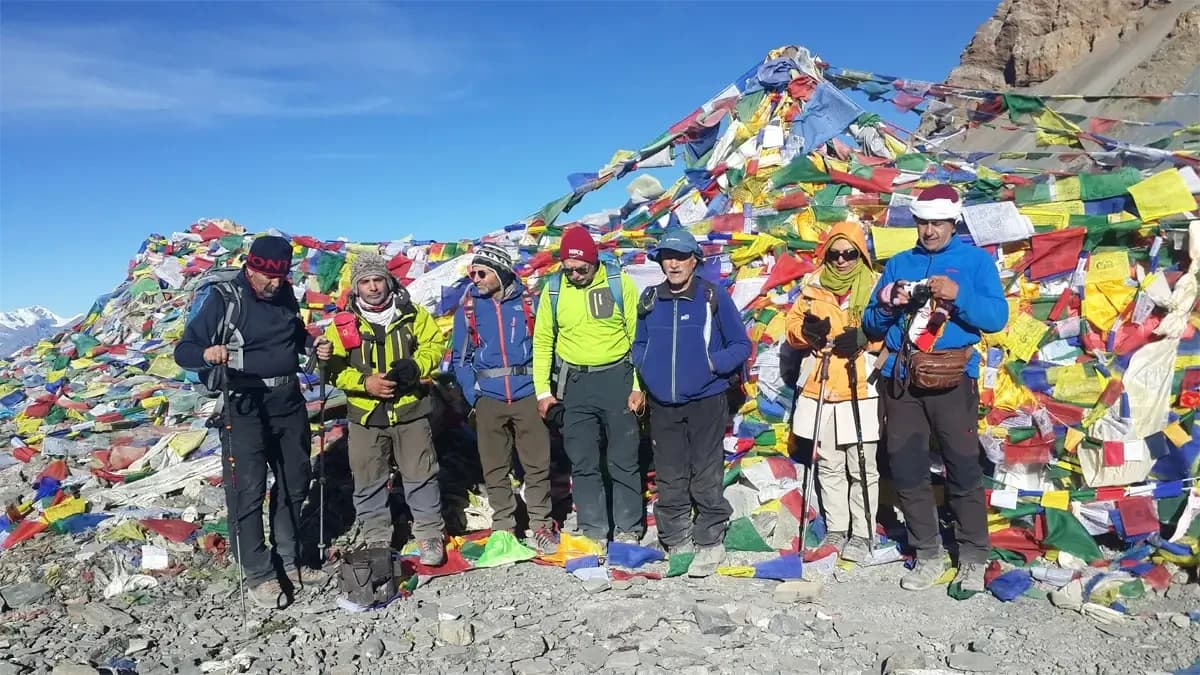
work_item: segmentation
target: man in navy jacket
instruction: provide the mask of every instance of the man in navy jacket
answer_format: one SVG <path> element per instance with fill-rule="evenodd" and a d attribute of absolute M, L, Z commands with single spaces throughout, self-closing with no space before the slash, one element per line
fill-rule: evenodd
<path fill-rule="evenodd" d="M 726 396 L 731 376 L 740 370 L 750 356 L 751 344 L 734 302 L 723 290 L 695 275 L 704 255 L 694 237 L 681 228 L 665 235 L 651 258 L 661 265 L 667 280 L 644 291 L 639 302 L 639 316 L 632 354 L 650 401 L 651 426 L 658 497 L 654 512 L 661 542 L 670 554 L 696 553 L 688 571 L 689 577 L 711 576 L 724 558 L 723 536 L 732 510 L 723 496 L 724 437 L 729 420 Z M 693 505 L 696 510 L 695 524 L 691 518 Z"/>
<path fill-rule="evenodd" d="M 509 479 L 514 441 L 524 473 L 525 499 L 536 549 L 543 554 L 556 551 L 559 539 L 551 514 L 549 433 L 538 410 L 532 376 L 533 308 L 523 285 L 513 272 L 513 259 L 503 247 L 484 243 L 475 249 L 469 274 L 473 283 L 454 316 L 452 363 L 467 402 L 474 407 L 479 451 L 490 504 L 494 510 L 493 529 L 512 531 L 515 527 L 516 502 Z"/>

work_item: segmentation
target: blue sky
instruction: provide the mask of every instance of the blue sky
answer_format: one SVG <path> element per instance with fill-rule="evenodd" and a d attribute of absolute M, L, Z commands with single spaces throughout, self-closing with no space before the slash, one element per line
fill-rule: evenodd
<path fill-rule="evenodd" d="M 127 262 L 148 234 L 181 231 L 201 217 L 228 217 L 255 231 L 275 227 L 297 234 L 358 240 L 470 238 L 516 221 L 569 190 L 566 174 L 599 169 L 619 148 L 636 149 L 682 118 L 777 46 L 800 43 L 833 65 L 932 81 L 945 78 L 976 29 L 996 8 L 994 0 L 841 2 L 534 3 L 422 4 L 344 3 L 4 2 L 0 39 L 0 311 L 39 303 L 63 315 L 80 312 L 123 279 Z M 628 179 L 590 195 L 565 219 L 622 204 Z M 915 118 L 876 108 L 898 121 L 915 124 Z"/>

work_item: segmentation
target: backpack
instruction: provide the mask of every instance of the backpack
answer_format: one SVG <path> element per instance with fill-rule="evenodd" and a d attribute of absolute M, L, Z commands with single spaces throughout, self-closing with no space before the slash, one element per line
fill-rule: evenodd
<path fill-rule="evenodd" d="M 241 292 L 234 282 L 241 272 L 239 268 L 222 267 L 209 270 L 198 278 L 191 289 L 194 294 L 189 307 L 185 328 L 191 325 L 210 295 L 215 293 L 220 297 L 225 308 L 224 319 L 220 322 L 214 335 L 209 336 L 209 345 L 228 345 L 236 348 L 244 345 L 244 340 L 237 326 L 240 320 L 243 300 Z M 206 368 L 198 371 L 185 370 L 185 380 L 193 384 L 196 391 L 207 396 L 215 396 L 220 394 L 223 384 L 220 377 L 221 368 Z"/>

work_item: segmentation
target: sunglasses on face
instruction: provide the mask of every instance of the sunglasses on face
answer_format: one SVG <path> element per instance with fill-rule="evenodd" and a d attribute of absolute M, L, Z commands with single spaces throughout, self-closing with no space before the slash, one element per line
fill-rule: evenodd
<path fill-rule="evenodd" d="M 858 259 L 860 255 L 858 249 L 850 249 L 842 251 L 830 250 L 827 255 L 827 259 L 830 261 L 840 260 L 849 261 L 853 261 Z"/>
<path fill-rule="evenodd" d="M 564 265 L 562 268 L 564 274 L 571 276 L 581 276 L 585 275 L 589 272 L 590 266 L 586 265 L 578 266 L 570 266 Z"/>
<path fill-rule="evenodd" d="M 485 279 L 487 276 L 487 270 L 477 269 L 475 270 L 470 270 L 468 274 L 471 279 Z"/>

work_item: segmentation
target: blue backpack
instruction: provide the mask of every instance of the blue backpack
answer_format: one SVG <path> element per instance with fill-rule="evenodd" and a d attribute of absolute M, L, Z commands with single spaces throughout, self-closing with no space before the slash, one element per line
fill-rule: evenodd
<path fill-rule="evenodd" d="M 235 348 L 244 346 L 244 339 L 237 327 L 242 311 L 242 294 L 234 281 L 242 271 L 238 268 L 225 267 L 212 269 L 200 276 L 189 289 L 193 294 L 188 311 L 185 330 L 191 325 L 210 295 L 215 293 L 220 297 L 225 309 L 224 318 L 218 326 L 214 335 L 209 336 L 209 345 L 225 345 Z M 198 371 L 185 370 L 185 380 L 193 384 L 196 391 L 209 396 L 215 396 L 220 394 L 222 387 L 219 374 L 222 369 L 206 368 Z"/>

